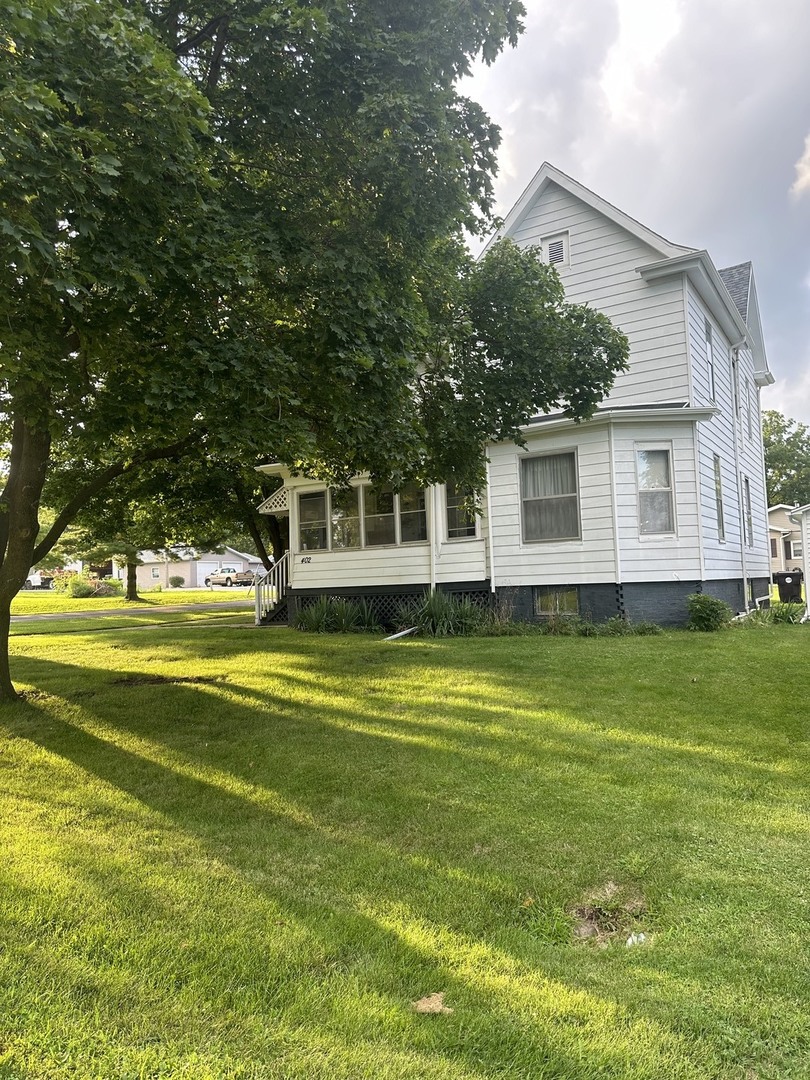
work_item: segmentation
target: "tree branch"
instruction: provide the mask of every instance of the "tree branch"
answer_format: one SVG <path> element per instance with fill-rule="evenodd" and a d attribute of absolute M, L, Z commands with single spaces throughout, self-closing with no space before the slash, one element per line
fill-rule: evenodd
<path fill-rule="evenodd" d="M 195 434 L 168 446 L 154 448 L 136 455 L 126 460 L 121 460 L 112 464 L 93 477 L 66 505 L 59 514 L 43 539 L 35 548 L 31 565 L 35 565 L 49 553 L 78 512 L 111 481 L 134 471 L 145 463 L 178 456 L 187 448 L 198 443 L 199 435 Z"/>
<path fill-rule="evenodd" d="M 216 34 L 221 23 L 230 19 L 230 12 L 225 12 L 214 17 L 195 34 L 176 45 L 173 50 L 176 56 L 183 56 L 187 55 L 206 40 L 213 39 Z"/>

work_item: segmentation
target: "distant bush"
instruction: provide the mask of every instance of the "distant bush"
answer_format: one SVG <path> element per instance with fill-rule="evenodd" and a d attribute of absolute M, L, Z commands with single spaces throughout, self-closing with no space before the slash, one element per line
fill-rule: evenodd
<path fill-rule="evenodd" d="M 805 611 L 804 604 L 784 603 L 777 603 L 768 608 L 760 608 L 750 613 L 747 618 L 737 621 L 736 626 L 752 628 L 765 625 L 784 624 L 795 624 L 800 623 Z"/>
<path fill-rule="evenodd" d="M 108 596 L 121 595 L 123 582 L 113 578 L 103 580 L 90 575 L 88 571 L 75 572 L 70 570 L 58 575 L 54 579 L 53 590 L 59 594 L 74 598 L 87 598 L 97 596 Z"/>
<path fill-rule="evenodd" d="M 728 604 L 719 599 L 703 593 L 695 593 L 687 596 L 687 606 L 689 614 L 687 628 L 691 630 L 706 632 L 718 631 L 729 624 L 733 615 L 732 611 Z"/>
<path fill-rule="evenodd" d="M 182 588 L 185 584 L 185 578 L 180 575 L 173 575 L 169 577 L 169 586 L 172 588 Z"/>

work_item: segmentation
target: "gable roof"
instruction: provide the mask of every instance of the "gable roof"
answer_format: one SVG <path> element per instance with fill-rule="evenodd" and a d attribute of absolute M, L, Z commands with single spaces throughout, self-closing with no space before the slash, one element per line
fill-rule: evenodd
<path fill-rule="evenodd" d="M 717 270 L 742 318 L 747 323 L 748 321 L 748 311 L 752 272 L 752 265 L 750 261 L 726 268 Z"/>
<path fill-rule="evenodd" d="M 484 248 L 482 254 L 500 239 L 514 231 L 539 197 L 550 184 L 556 184 L 636 237 L 664 257 L 674 257 L 692 252 L 696 249 L 671 243 L 549 163 L 544 162 L 504 220 L 502 227 L 493 235 Z"/>

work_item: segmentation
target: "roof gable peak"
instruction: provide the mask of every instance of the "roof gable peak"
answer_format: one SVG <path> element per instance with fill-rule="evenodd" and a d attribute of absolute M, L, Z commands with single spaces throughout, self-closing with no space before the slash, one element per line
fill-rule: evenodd
<path fill-rule="evenodd" d="M 485 251 L 498 240 L 512 233 L 549 184 L 554 183 L 620 226 L 664 257 L 676 257 L 693 252 L 693 248 L 674 244 L 639 222 L 548 162 L 544 162 L 511 210 L 507 214 L 501 227 L 486 245 Z"/>

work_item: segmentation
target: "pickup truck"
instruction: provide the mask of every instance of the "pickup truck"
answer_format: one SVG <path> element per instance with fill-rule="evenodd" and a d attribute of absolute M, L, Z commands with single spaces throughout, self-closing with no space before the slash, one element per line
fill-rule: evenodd
<path fill-rule="evenodd" d="M 54 587 L 54 575 L 45 571 L 31 570 L 25 582 L 24 589 L 49 589 Z"/>
<path fill-rule="evenodd" d="M 253 571 L 238 571 L 232 567 L 222 567 L 217 571 L 213 572 L 206 576 L 204 584 L 208 587 L 215 585 L 223 585 L 228 587 L 235 586 L 249 586 L 253 584 L 254 580 L 254 575 Z"/>

